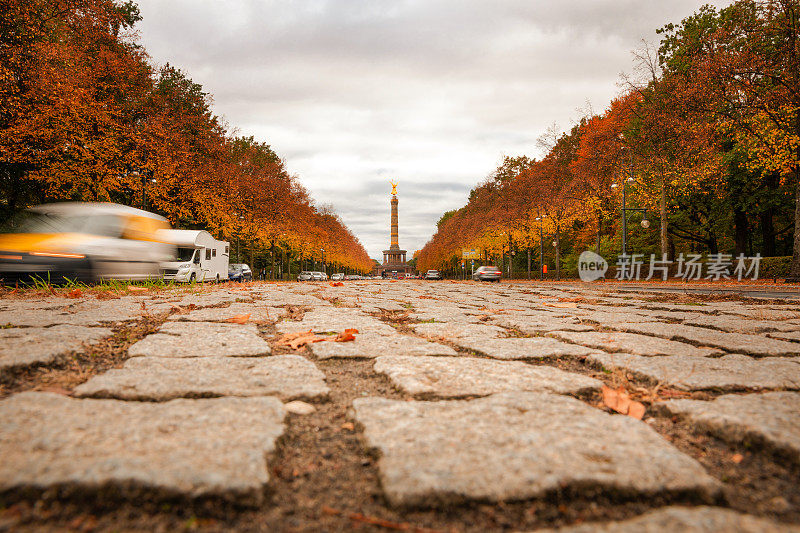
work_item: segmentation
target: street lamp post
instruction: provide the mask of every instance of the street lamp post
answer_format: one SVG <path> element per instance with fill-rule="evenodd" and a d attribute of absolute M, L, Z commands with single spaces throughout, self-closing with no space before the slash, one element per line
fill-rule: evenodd
<path fill-rule="evenodd" d="M 148 179 L 144 170 L 141 174 L 138 170 L 133 170 L 130 175 L 135 178 L 141 178 L 142 188 L 142 209 L 147 211 L 146 183 L 155 183 L 158 181 L 154 178 Z"/>
<path fill-rule="evenodd" d="M 324 258 L 324 252 L 325 252 L 324 248 L 321 248 L 321 256 L 323 271 L 323 273 L 327 275 L 325 263 Z"/>
<path fill-rule="evenodd" d="M 622 242 L 622 254 L 623 256 L 627 255 L 627 230 L 628 212 L 630 211 L 643 213 L 643 219 L 641 222 L 641 226 L 646 229 L 649 228 L 650 223 L 647 217 L 647 210 L 642 208 L 627 208 L 627 183 L 636 181 L 630 176 L 623 180 L 623 187 L 622 216 L 622 225 L 623 229 Z M 619 184 L 613 183 L 610 188 L 617 188 Z"/>

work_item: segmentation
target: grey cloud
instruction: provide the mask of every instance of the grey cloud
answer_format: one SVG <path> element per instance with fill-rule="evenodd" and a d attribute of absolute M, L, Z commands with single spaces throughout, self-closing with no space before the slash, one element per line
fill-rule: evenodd
<path fill-rule="evenodd" d="M 655 29 L 669 22 L 677 22 L 698 9 L 704 0 L 579 0 L 564 2 L 517 0 L 491 3 L 477 0 L 296 0 L 289 2 L 274 0 L 139 0 L 144 19 L 140 25 L 141 40 L 155 62 L 176 64 L 214 95 L 214 109 L 242 133 L 270 143 L 319 203 L 331 203 L 374 258 L 388 244 L 388 178 L 400 181 L 401 246 L 413 251 L 427 242 L 442 211 L 463 206 L 469 190 L 493 170 L 503 153 L 539 156 L 534 140 L 553 122 L 569 129 L 587 100 L 600 112 L 618 92 L 618 73 L 632 70 L 630 50 L 638 47 L 642 38 L 655 40 Z"/>

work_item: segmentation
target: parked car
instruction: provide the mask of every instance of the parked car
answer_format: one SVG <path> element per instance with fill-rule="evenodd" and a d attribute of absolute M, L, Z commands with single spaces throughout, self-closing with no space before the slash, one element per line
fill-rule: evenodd
<path fill-rule="evenodd" d="M 231 264 L 229 267 L 228 279 L 231 281 L 244 282 L 248 281 L 252 281 L 252 272 L 250 268 L 247 264 Z"/>
<path fill-rule="evenodd" d="M 304 271 L 300 272 L 297 278 L 298 281 L 313 281 L 314 279 L 313 273 L 309 271 Z"/>
<path fill-rule="evenodd" d="M 328 281 L 329 278 L 327 274 L 323 272 L 318 272 L 319 275 L 320 273 L 322 280 L 323 281 Z"/>
<path fill-rule="evenodd" d="M 473 280 L 480 281 L 492 281 L 499 282 L 502 276 L 502 274 L 499 268 L 495 266 L 481 266 L 474 272 L 473 276 Z"/>
<path fill-rule="evenodd" d="M 330 277 L 331 282 L 332 281 L 339 281 L 347 279 L 344 273 L 336 273 L 332 275 Z"/>
<path fill-rule="evenodd" d="M 75 280 L 87 282 L 103 279 L 119 279 L 136 280 L 160 277 L 160 262 L 170 260 L 175 254 L 175 246 L 158 237 L 158 231 L 169 228 L 169 222 L 163 217 L 131 207 L 110 203 L 64 202 L 33 207 L 12 218 L 0 231 L 0 279 L 3 283 L 30 282 L 37 278 L 55 283 L 62 283 Z"/>
<path fill-rule="evenodd" d="M 428 270 L 425 275 L 423 279 L 432 280 L 440 280 L 443 278 L 442 277 L 439 271 L 435 270 Z"/>

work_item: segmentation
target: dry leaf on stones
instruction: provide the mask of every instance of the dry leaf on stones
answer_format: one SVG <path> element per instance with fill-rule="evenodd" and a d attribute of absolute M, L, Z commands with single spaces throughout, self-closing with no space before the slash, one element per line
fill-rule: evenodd
<path fill-rule="evenodd" d="M 69 298 L 80 298 L 83 294 L 80 288 L 75 288 L 71 290 L 70 290 L 67 294 Z"/>
<path fill-rule="evenodd" d="M 147 292 L 149 289 L 145 287 L 139 287 L 131 285 L 127 285 L 127 290 L 131 292 Z"/>
<path fill-rule="evenodd" d="M 225 321 L 230 323 L 243 324 L 247 323 L 250 318 L 251 314 L 247 314 L 237 315 L 226 319 Z"/>
<path fill-rule="evenodd" d="M 325 341 L 325 338 L 317 336 L 310 330 L 303 332 L 288 333 L 282 336 L 277 342 L 277 346 L 288 346 L 295 350 L 296 350 L 308 344 Z"/>
<path fill-rule="evenodd" d="M 616 412 L 630 416 L 637 419 L 641 419 L 645 413 L 645 406 L 639 402 L 633 401 L 623 387 L 616 389 L 612 389 L 604 385 L 602 389 L 603 404 Z"/>

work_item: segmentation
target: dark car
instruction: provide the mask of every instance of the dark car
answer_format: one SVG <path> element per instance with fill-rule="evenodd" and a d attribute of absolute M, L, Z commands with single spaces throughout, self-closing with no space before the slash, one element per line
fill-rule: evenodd
<path fill-rule="evenodd" d="M 435 270 L 428 270 L 424 276 L 424 279 L 431 280 L 441 280 L 442 278 L 441 274 L 439 271 Z"/>
<path fill-rule="evenodd" d="M 473 275 L 473 280 L 480 281 L 494 281 L 499 282 L 502 276 L 500 269 L 495 266 L 482 266 L 475 271 Z"/>
<path fill-rule="evenodd" d="M 252 272 L 250 268 L 247 264 L 230 264 L 229 267 L 228 277 L 229 281 L 244 282 L 248 281 L 252 281 Z"/>

